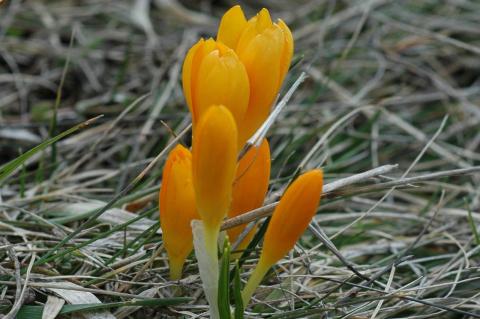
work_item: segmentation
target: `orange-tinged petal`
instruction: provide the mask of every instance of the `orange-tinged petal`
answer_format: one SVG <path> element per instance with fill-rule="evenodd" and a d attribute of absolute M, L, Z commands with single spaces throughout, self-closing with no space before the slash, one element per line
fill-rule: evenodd
<path fill-rule="evenodd" d="M 270 174 L 270 151 L 268 141 L 264 139 L 261 145 L 257 148 L 252 147 L 239 162 L 237 169 L 235 182 L 233 188 L 233 197 L 230 210 L 228 214 L 230 218 L 237 216 L 262 206 L 268 189 Z M 228 234 L 231 244 L 235 243 L 237 238 L 244 229 L 246 225 L 241 225 L 228 230 Z M 252 229 L 247 236 L 237 248 L 239 250 L 244 249 L 251 239 L 256 229 Z"/>
<path fill-rule="evenodd" d="M 184 63 L 182 76 L 183 86 L 187 103 L 192 114 L 192 121 L 194 125 L 194 130 L 197 123 L 206 109 L 212 105 L 225 105 L 232 113 L 238 125 L 240 125 L 248 106 L 250 89 L 248 76 L 245 68 L 234 51 L 223 44 L 212 39 L 201 40 L 191 48 L 187 55 Z"/>
<path fill-rule="evenodd" d="M 198 219 L 198 215 L 196 209 L 195 196 L 192 179 L 192 157 L 190 151 L 181 145 L 177 145 L 170 153 L 164 166 L 162 184 L 159 195 L 160 221 L 163 234 L 163 241 L 169 258 L 171 274 L 172 279 L 180 279 L 183 265 L 187 256 L 189 255 L 193 248 L 192 230 L 190 224 L 192 219 Z"/>
<path fill-rule="evenodd" d="M 255 18 L 251 18 L 253 20 L 255 19 L 255 26 L 258 33 L 260 33 L 267 29 L 267 28 L 271 28 L 273 24 L 268 10 L 266 8 L 262 8 Z"/>
<path fill-rule="evenodd" d="M 192 163 L 193 181 L 196 197 L 197 208 L 207 231 L 214 231 L 218 232 L 221 222 L 226 215 L 229 209 L 232 197 L 232 187 L 235 176 L 237 156 L 238 151 L 237 144 L 237 131 L 235 121 L 230 111 L 224 106 L 219 106 L 215 105 L 210 107 L 200 119 L 193 136 L 192 151 Z"/>
<path fill-rule="evenodd" d="M 197 89 L 196 84 L 200 75 L 199 72 L 200 65 L 204 57 L 211 52 L 217 48 L 217 43 L 212 39 L 205 40 L 201 38 L 195 45 L 191 47 L 187 54 L 183 63 L 182 78 L 183 92 L 184 92 L 187 103 L 189 109 L 192 114 L 192 120 L 195 121 L 195 119 L 199 117 L 198 111 L 197 111 L 194 103 L 194 99 L 195 93 Z"/>
<path fill-rule="evenodd" d="M 244 47 L 258 35 L 262 33 L 266 30 L 274 27 L 269 13 L 267 9 L 263 8 L 257 15 L 248 20 L 244 27 L 244 29 L 239 38 L 237 44 L 234 48 L 238 52 L 239 48 Z"/>
<path fill-rule="evenodd" d="M 293 53 L 293 38 L 291 32 L 286 24 L 280 20 L 276 23 L 272 22 L 269 12 L 264 8 L 258 14 L 247 21 L 243 23 L 244 16 L 240 7 L 236 6 L 229 10 L 225 15 L 220 26 L 218 39 L 223 41 L 233 48 L 246 69 L 249 77 L 250 89 L 249 105 L 244 117 L 243 126 L 239 126 L 239 142 L 241 146 L 257 130 L 266 119 L 277 96 L 290 65 Z M 236 18 L 242 21 L 237 23 L 233 22 Z M 236 36 L 226 36 L 230 32 Z M 240 26 L 244 29 L 240 32 Z M 232 30 L 235 25 L 234 31 L 226 31 Z"/>
<path fill-rule="evenodd" d="M 323 185 L 323 171 L 316 169 L 308 172 L 297 178 L 286 190 L 274 212 L 265 234 L 262 254 L 261 258 L 263 258 L 268 264 L 272 265 L 285 256 L 294 246 L 296 242 L 306 229 L 315 213 L 320 201 Z"/>
<path fill-rule="evenodd" d="M 212 39 L 205 40 L 202 38 L 189 50 L 184 61 L 182 73 L 182 83 L 185 96 L 187 104 L 192 115 L 192 120 L 195 120 L 198 116 L 194 103 L 195 96 L 196 90 L 196 84 L 198 80 L 199 76 L 199 69 L 202 59 L 208 54 L 217 48 L 216 42 Z"/>
<path fill-rule="evenodd" d="M 221 56 L 218 50 L 213 51 L 203 58 L 199 70 L 199 78 L 196 87 L 197 91 L 194 102 L 197 111 L 200 116 L 213 104 L 225 105 L 231 112 L 236 122 L 238 129 L 241 130 L 242 121 L 248 106 L 249 96 L 250 92 L 249 85 L 249 80 L 244 66 L 233 51 L 229 49 Z"/>
<path fill-rule="evenodd" d="M 279 90 L 285 77 L 289 69 L 293 55 L 294 45 L 293 37 L 291 32 L 287 25 L 280 19 L 277 24 L 282 30 L 284 35 L 284 46 L 281 59 L 280 65 L 281 69 L 280 73 Z"/>
<path fill-rule="evenodd" d="M 227 11 L 223 16 L 220 23 L 217 36 L 217 40 L 225 44 L 229 47 L 234 49 L 236 46 L 241 34 L 247 23 L 247 21 L 243 12 L 243 11 L 238 4 Z"/>
<path fill-rule="evenodd" d="M 280 63 L 283 50 L 283 31 L 278 28 L 271 28 L 254 37 L 249 43 L 244 46 L 239 46 L 237 52 L 240 59 L 244 64 L 248 74 L 250 82 L 250 92 L 249 105 L 245 115 L 243 124 L 245 127 L 240 133 L 240 140 L 244 142 L 257 130 L 267 117 L 278 93 L 281 68 Z"/>
<path fill-rule="evenodd" d="M 204 40 L 200 39 L 188 52 L 186 56 L 183 64 L 182 77 L 182 82 L 183 90 L 187 104 L 191 113 L 193 118 L 194 111 L 192 103 L 192 87 L 191 85 L 192 81 L 193 73 L 197 74 L 197 70 L 194 67 L 193 61 L 196 54 L 199 49 L 203 44 Z"/>

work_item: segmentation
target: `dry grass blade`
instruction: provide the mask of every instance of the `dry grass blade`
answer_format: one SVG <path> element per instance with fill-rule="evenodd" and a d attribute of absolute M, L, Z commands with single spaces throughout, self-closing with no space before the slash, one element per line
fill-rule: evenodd
<path fill-rule="evenodd" d="M 55 319 L 58 315 L 60 311 L 65 303 L 64 299 L 49 295 L 46 302 L 45 307 L 42 314 L 42 319 Z"/>
<path fill-rule="evenodd" d="M 321 205 L 311 225 L 288 256 L 279 262 L 261 284 L 244 317 L 301 318 L 479 318 L 480 213 L 480 109 L 478 0 L 406 1 L 373 0 L 365 1 L 239 1 L 248 17 L 267 6 L 273 19 L 284 19 L 294 33 L 295 53 L 283 90 L 268 121 L 249 142 L 249 147 L 267 136 L 272 151 L 270 190 L 262 207 L 224 221 L 222 230 L 249 223 L 240 239 L 272 213 L 285 187 L 303 171 L 320 167 L 324 172 L 325 182 Z M 200 37 L 214 37 L 220 18 L 229 6 L 225 1 L 158 0 L 40 1 L 0 1 L 0 254 L 0 317 L 28 316 L 31 308 L 48 318 L 71 309 L 74 296 L 93 296 L 91 306 L 117 318 L 198 318 L 208 314 L 208 305 L 202 290 L 195 255 L 188 256 L 181 281 L 170 281 L 161 231 L 158 224 L 158 190 L 162 180 L 161 163 L 175 143 L 191 146 L 190 119 L 181 84 L 182 62 L 189 47 Z M 241 284 L 258 261 L 262 237 L 261 232 L 239 262 Z M 63 294 L 62 300 L 52 296 L 54 290 Z M 65 132 L 49 140 L 55 132 Z"/>

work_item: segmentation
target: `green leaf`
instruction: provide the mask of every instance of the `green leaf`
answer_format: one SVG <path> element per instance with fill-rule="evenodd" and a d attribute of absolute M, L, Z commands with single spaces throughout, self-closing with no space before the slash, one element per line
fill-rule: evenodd
<path fill-rule="evenodd" d="M 243 317 L 244 307 L 241 293 L 242 287 L 240 277 L 240 268 L 237 261 L 235 268 L 233 288 L 234 294 L 235 307 L 234 318 L 237 319 L 243 319 Z"/>
<path fill-rule="evenodd" d="M 88 125 L 92 122 L 102 116 L 98 116 L 77 125 L 59 134 L 54 137 L 49 139 L 34 147 L 28 151 L 9 162 L 5 164 L 0 167 L 0 186 L 3 185 L 4 180 L 17 168 L 21 165 L 31 157 L 37 153 L 43 150 L 54 143 L 67 136 Z"/>
<path fill-rule="evenodd" d="M 231 317 L 230 309 L 229 286 L 229 272 L 230 250 L 230 244 L 227 236 L 225 239 L 223 253 L 221 261 L 221 267 L 219 276 L 218 297 L 218 303 L 220 318 L 225 319 L 230 319 Z"/>
<path fill-rule="evenodd" d="M 468 217 L 468 221 L 472 230 L 473 235 L 474 233 L 475 243 L 478 245 L 480 245 L 480 238 L 479 234 L 477 230 L 477 227 L 473 218 L 471 210 L 469 205 L 467 205 Z"/>
<path fill-rule="evenodd" d="M 177 298 L 158 298 L 134 300 L 122 302 L 91 304 L 86 304 L 64 305 L 59 314 L 70 314 L 76 312 L 96 311 L 127 306 L 157 307 L 163 307 L 181 304 L 189 302 L 192 298 L 181 297 Z M 41 319 L 44 307 L 44 306 L 23 305 L 17 314 L 16 319 Z"/>

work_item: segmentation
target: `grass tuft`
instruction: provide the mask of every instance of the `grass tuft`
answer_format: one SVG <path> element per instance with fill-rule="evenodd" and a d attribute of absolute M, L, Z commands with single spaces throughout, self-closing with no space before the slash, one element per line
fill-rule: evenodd
<path fill-rule="evenodd" d="M 274 17 L 287 21 L 295 36 L 295 58 L 279 102 L 304 71 L 306 76 L 267 132 L 272 150 L 272 176 L 266 205 L 239 219 L 226 220 L 224 229 L 242 222 L 258 222 L 259 231 L 236 265 L 222 264 L 223 312 L 238 318 L 479 318 L 480 254 L 480 84 L 479 1 L 310 1 L 264 1 L 241 2 L 249 15 L 266 5 Z M 186 51 L 199 36 L 210 36 L 227 6 L 220 1 L 145 1 L 108 0 L 104 1 L 40 1 L 0 1 L 0 318 L 41 318 L 45 310 L 68 317 L 70 313 L 134 318 L 201 317 L 208 312 L 194 255 L 188 257 L 182 281 L 169 282 L 167 261 L 158 224 L 158 191 L 163 161 L 170 148 L 179 142 L 190 146 L 190 120 L 181 89 L 181 62 Z M 321 206 L 310 227 L 290 255 L 277 264 L 265 278 L 244 313 L 228 308 L 228 303 L 242 307 L 239 291 L 256 263 L 269 215 L 286 186 L 299 172 L 316 167 L 324 168 L 326 183 Z M 52 308 L 52 295 L 66 302 Z"/>

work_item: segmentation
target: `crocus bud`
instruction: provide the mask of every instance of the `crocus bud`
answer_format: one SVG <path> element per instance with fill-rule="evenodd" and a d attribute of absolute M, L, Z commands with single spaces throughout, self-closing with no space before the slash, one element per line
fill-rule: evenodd
<path fill-rule="evenodd" d="M 263 249 L 259 261 L 246 286 L 242 294 L 244 305 L 247 305 L 254 291 L 259 284 L 269 268 L 282 258 L 293 248 L 296 242 L 306 229 L 315 213 L 320 201 L 323 185 L 323 172 L 317 169 L 307 172 L 299 177 L 288 187 L 274 211 L 266 232 L 264 238 Z"/>
<path fill-rule="evenodd" d="M 224 106 L 214 106 L 210 107 L 200 119 L 193 137 L 192 150 L 192 161 L 193 183 L 195 191 L 197 208 L 204 225 L 206 241 L 209 241 L 208 246 L 213 252 L 221 223 L 228 212 L 232 198 L 232 186 L 234 181 L 237 163 L 238 148 L 237 143 L 237 128 L 231 112 Z"/>
<path fill-rule="evenodd" d="M 163 242 L 168 255 L 169 261 L 171 279 L 176 280 L 180 279 L 184 262 L 187 256 L 189 255 L 193 248 L 191 224 L 191 220 L 198 219 L 195 203 L 195 198 L 192 177 L 192 157 L 190 151 L 181 145 L 177 145 L 170 153 L 166 161 L 163 171 L 163 177 L 159 195 L 160 221 L 163 234 Z"/>
<path fill-rule="evenodd" d="M 195 127 L 200 118 L 211 105 L 224 105 L 230 110 L 236 122 L 237 126 L 241 127 L 241 123 L 247 110 L 250 91 L 249 90 L 249 82 L 245 67 L 240 61 L 236 53 L 225 45 L 212 39 L 205 40 L 201 39 L 188 52 L 183 65 L 182 80 L 184 92 L 188 106 L 192 115 L 192 119 L 195 132 Z"/>
<path fill-rule="evenodd" d="M 268 142 L 265 138 L 259 148 L 252 147 L 242 158 L 239 162 L 237 169 L 236 176 L 233 188 L 233 197 L 230 210 L 228 214 L 230 218 L 240 215 L 249 211 L 260 207 L 263 203 L 268 189 L 270 174 L 270 151 Z M 231 244 L 235 243 L 238 237 L 243 231 L 246 225 L 242 225 L 232 228 L 227 231 Z M 248 245 L 255 231 L 253 228 L 237 248 L 237 250 L 242 250 Z"/>
<path fill-rule="evenodd" d="M 267 117 L 279 91 L 289 67 L 293 53 L 293 37 L 287 25 L 281 20 L 273 24 L 267 9 L 263 9 L 254 17 L 247 21 L 240 6 L 234 6 L 223 15 L 218 31 L 217 40 L 233 48 L 244 65 L 248 74 L 250 85 L 250 95 L 248 107 L 243 122 L 244 127 L 240 132 L 239 140 L 243 143 L 257 130 Z"/>

